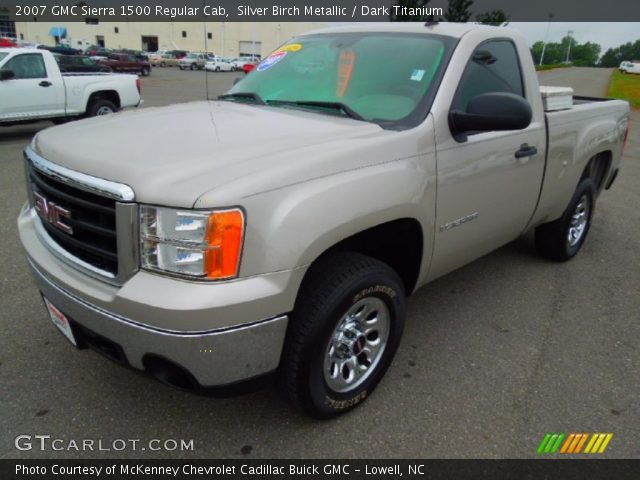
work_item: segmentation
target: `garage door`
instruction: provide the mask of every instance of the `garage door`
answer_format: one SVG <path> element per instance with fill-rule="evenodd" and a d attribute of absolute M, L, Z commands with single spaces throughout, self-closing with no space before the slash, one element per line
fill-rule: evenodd
<path fill-rule="evenodd" d="M 254 55 L 260 57 L 261 55 L 261 42 L 243 41 L 239 41 L 239 52 L 240 56 L 252 56 Z"/>

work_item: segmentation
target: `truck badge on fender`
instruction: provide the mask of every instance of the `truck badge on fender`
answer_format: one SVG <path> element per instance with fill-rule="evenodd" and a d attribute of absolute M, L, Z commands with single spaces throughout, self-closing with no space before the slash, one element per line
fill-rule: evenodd
<path fill-rule="evenodd" d="M 439 231 L 444 232 L 468 222 L 477 219 L 479 215 L 478 211 L 473 213 L 468 215 L 448 223 L 440 226 Z"/>

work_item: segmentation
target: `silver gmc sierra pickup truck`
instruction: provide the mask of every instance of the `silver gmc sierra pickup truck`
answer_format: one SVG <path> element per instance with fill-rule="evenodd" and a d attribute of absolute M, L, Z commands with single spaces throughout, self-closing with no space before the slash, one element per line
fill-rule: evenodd
<path fill-rule="evenodd" d="M 92 347 L 120 363 L 144 370 L 167 384 L 191 390 L 227 387 L 275 373 L 280 389 L 296 404 L 313 417 L 326 418 L 348 411 L 366 399 L 383 377 L 401 341 L 407 296 L 419 287 L 533 230 L 538 251 L 551 260 L 567 261 L 577 254 L 586 239 L 598 195 L 612 184 L 618 172 L 628 125 L 629 105 L 623 101 L 576 97 L 560 110 L 545 112 L 534 66 L 525 40 L 513 30 L 467 24 L 419 24 L 334 27 L 294 38 L 276 50 L 219 99 L 116 114 L 55 127 L 40 132 L 24 152 L 29 199 L 18 219 L 21 241 L 52 321 L 76 347 Z"/>

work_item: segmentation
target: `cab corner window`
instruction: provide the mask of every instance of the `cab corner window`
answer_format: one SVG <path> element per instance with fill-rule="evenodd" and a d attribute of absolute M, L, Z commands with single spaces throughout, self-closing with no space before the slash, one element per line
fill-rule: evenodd
<path fill-rule="evenodd" d="M 481 94 L 490 93 L 512 93 L 524 97 L 524 90 L 521 69 L 515 45 L 509 40 L 496 40 L 481 44 L 474 52 L 465 69 L 454 99 L 452 108 L 465 111 L 470 100 Z"/>

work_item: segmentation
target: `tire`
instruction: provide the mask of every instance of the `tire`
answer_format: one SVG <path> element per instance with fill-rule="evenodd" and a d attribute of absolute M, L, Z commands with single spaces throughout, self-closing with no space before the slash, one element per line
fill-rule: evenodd
<path fill-rule="evenodd" d="M 87 110 L 86 116 L 89 117 L 99 116 L 117 112 L 118 110 L 117 106 L 111 101 L 102 99 L 99 99 L 92 102 Z"/>
<path fill-rule="evenodd" d="M 196 71 L 197 66 L 194 62 L 192 65 L 191 63 L 190 70 L 194 71 L 195 69 Z"/>
<path fill-rule="evenodd" d="M 143 68 L 141 71 L 141 75 L 147 77 L 145 76 L 149 76 L 150 72 L 150 69 L 148 68 Z"/>
<path fill-rule="evenodd" d="M 182 66 L 181 66 L 178 67 L 182 72 L 183 68 Z"/>
<path fill-rule="evenodd" d="M 539 253 L 545 257 L 555 261 L 567 261 L 574 257 L 580 250 L 588 234 L 595 206 L 596 194 L 596 188 L 592 178 L 584 178 L 579 184 L 568 206 L 560 219 L 537 227 L 535 231 L 535 244 Z"/>
<path fill-rule="evenodd" d="M 404 325 L 405 309 L 405 294 L 403 285 L 396 272 L 382 262 L 359 253 L 332 253 L 312 266 L 305 279 L 290 320 L 279 371 L 280 389 L 288 399 L 310 416 L 320 419 L 331 418 L 351 410 L 368 398 L 386 372 L 399 345 Z"/>
<path fill-rule="evenodd" d="M 164 68 L 165 66 L 166 68 L 166 66 L 165 62 L 161 62 L 160 65 L 160 66 Z"/>
<path fill-rule="evenodd" d="M 220 68 L 218 65 L 215 69 L 216 72 L 220 72 Z"/>

